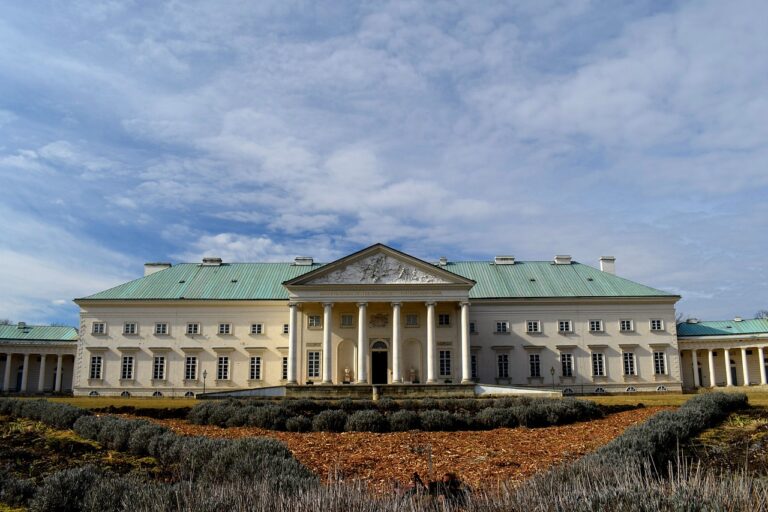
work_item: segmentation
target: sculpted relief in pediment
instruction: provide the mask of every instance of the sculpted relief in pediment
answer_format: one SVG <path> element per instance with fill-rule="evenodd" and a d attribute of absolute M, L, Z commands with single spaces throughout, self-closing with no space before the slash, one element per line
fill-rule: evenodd
<path fill-rule="evenodd" d="M 435 284 L 451 282 L 436 275 L 428 273 L 404 262 L 384 254 L 377 254 L 357 261 L 312 280 L 308 284 Z"/>

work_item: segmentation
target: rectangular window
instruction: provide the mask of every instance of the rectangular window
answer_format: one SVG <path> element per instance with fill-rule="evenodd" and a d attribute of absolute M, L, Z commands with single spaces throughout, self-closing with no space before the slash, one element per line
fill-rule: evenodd
<path fill-rule="evenodd" d="M 589 323 L 589 328 L 590 332 L 602 332 L 603 330 L 603 324 L 602 320 L 590 320 Z"/>
<path fill-rule="evenodd" d="M 592 353 L 592 372 L 593 376 L 601 377 L 606 375 L 605 372 L 605 361 L 604 354 L 600 353 Z"/>
<path fill-rule="evenodd" d="M 451 326 L 450 325 L 450 314 L 446 314 L 440 313 L 442 314 L 438 314 L 438 326 L 445 327 Z"/>
<path fill-rule="evenodd" d="M 476 334 L 478 333 L 475 322 L 470 322 L 469 324 L 469 328 L 470 334 Z"/>
<path fill-rule="evenodd" d="M 470 358 L 472 359 L 470 360 L 471 366 L 471 378 L 474 379 L 478 379 L 478 368 L 477 355 L 475 354 L 471 354 Z"/>
<path fill-rule="evenodd" d="M 341 317 L 341 327 L 344 328 L 352 328 L 354 325 L 354 315 L 352 314 L 342 314 Z"/>
<path fill-rule="evenodd" d="M 128 322 L 124 324 L 124 329 L 123 334 L 128 335 L 133 335 L 137 334 L 137 324 L 134 322 Z"/>
<path fill-rule="evenodd" d="M 440 376 L 451 376 L 451 350 L 439 350 L 439 368 Z"/>
<path fill-rule="evenodd" d="M 251 324 L 251 329 L 250 333 L 253 334 L 260 335 L 264 333 L 264 329 L 263 324 L 259 323 L 255 324 Z"/>
<path fill-rule="evenodd" d="M 219 356 L 217 364 L 217 380 L 229 380 L 229 356 Z"/>
<path fill-rule="evenodd" d="M 249 375 L 249 380 L 261 380 L 261 356 L 253 356 L 250 358 Z"/>
<path fill-rule="evenodd" d="M 220 323 L 218 329 L 218 334 L 223 335 L 227 335 L 231 334 L 232 330 L 232 327 L 230 323 Z"/>
<path fill-rule="evenodd" d="M 526 323 L 526 331 L 529 333 L 540 333 L 541 331 L 541 325 L 540 321 L 536 320 L 528 320 Z"/>
<path fill-rule="evenodd" d="M 623 332 L 630 332 L 634 331 L 633 321 L 631 320 L 620 320 L 620 331 Z"/>
<path fill-rule="evenodd" d="M 322 323 L 321 316 L 319 315 L 309 315 L 308 318 L 308 328 L 318 328 L 322 327 Z"/>
<path fill-rule="evenodd" d="M 664 329 L 663 325 L 663 321 L 660 319 L 651 319 L 650 322 L 650 327 L 652 331 L 661 331 Z"/>
<path fill-rule="evenodd" d="M 106 323 L 102 322 L 94 322 L 92 325 L 92 334 L 102 335 L 106 333 Z"/>
<path fill-rule="evenodd" d="M 307 357 L 307 374 L 308 378 L 320 378 L 320 351 L 309 351 Z"/>
<path fill-rule="evenodd" d="M 289 324 L 283 324 L 283 334 L 289 334 Z"/>
<path fill-rule="evenodd" d="M 419 318 L 418 314 L 407 314 L 406 316 L 405 327 L 418 327 L 419 325 Z"/>
<path fill-rule="evenodd" d="M 558 323 L 558 332 L 563 333 L 570 333 L 573 331 L 572 326 L 572 322 L 569 320 L 559 320 Z"/>
<path fill-rule="evenodd" d="M 288 376 L 288 357 L 283 357 L 282 360 L 281 375 L 281 379 L 283 380 L 287 380 Z"/>
<path fill-rule="evenodd" d="M 184 379 L 192 381 L 193 380 L 197 380 L 197 356 L 187 356 L 185 359 L 185 370 Z"/>
<path fill-rule="evenodd" d="M 636 375 L 635 357 L 633 352 L 623 352 L 623 361 L 624 375 L 630 376 L 632 375 Z"/>
<path fill-rule="evenodd" d="M 153 363 L 153 380 L 165 380 L 165 356 L 155 356 Z"/>
<path fill-rule="evenodd" d="M 541 373 L 540 356 L 539 354 L 529 354 L 529 361 L 530 377 L 541 377 Z"/>
<path fill-rule="evenodd" d="M 200 333 L 200 324 L 198 323 L 187 323 L 186 334 L 191 335 L 201 334 Z"/>
<path fill-rule="evenodd" d="M 497 354 L 497 374 L 499 378 L 509 378 L 509 358 L 508 354 Z"/>
<path fill-rule="evenodd" d="M 665 362 L 666 357 L 665 352 L 654 352 L 653 356 L 654 358 L 654 373 L 657 375 L 662 375 L 666 374 L 666 360 Z"/>
<path fill-rule="evenodd" d="M 122 356 L 121 379 L 126 380 L 130 380 L 134 378 L 134 356 Z"/>
<path fill-rule="evenodd" d="M 90 368 L 89 379 L 102 379 L 102 373 L 103 361 L 102 356 L 91 356 L 90 364 Z"/>
<path fill-rule="evenodd" d="M 495 332 L 498 334 L 504 334 L 509 333 L 509 322 L 505 321 L 497 321 L 496 324 L 496 328 Z"/>
<path fill-rule="evenodd" d="M 168 327 L 168 323 L 156 323 L 155 326 L 155 334 L 158 335 L 167 335 L 169 331 Z"/>
<path fill-rule="evenodd" d="M 573 375 L 574 364 L 573 363 L 573 355 L 569 353 L 561 353 L 562 377 L 572 377 Z"/>

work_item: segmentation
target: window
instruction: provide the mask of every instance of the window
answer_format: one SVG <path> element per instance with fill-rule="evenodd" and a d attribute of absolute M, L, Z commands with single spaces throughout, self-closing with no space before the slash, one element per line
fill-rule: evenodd
<path fill-rule="evenodd" d="M 570 333 L 573 331 L 572 326 L 572 322 L 569 320 L 559 320 L 558 323 L 558 332 L 561 333 Z"/>
<path fill-rule="evenodd" d="M 622 332 L 630 332 L 634 331 L 634 327 L 633 322 L 632 320 L 620 320 L 619 324 L 621 333 Z"/>
<path fill-rule="evenodd" d="M 282 360 L 281 375 L 281 379 L 283 380 L 287 380 L 288 376 L 288 357 L 283 357 Z"/>
<path fill-rule="evenodd" d="M 102 335 L 106 333 L 106 323 L 102 322 L 94 322 L 92 325 L 92 334 Z"/>
<path fill-rule="evenodd" d="M 623 363 L 624 375 L 630 376 L 632 375 L 636 375 L 635 357 L 633 352 L 623 352 Z"/>
<path fill-rule="evenodd" d="M 592 353 L 592 372 L 593 376 L 600 377 L 605 376 L 605 361 L 604 354 L 600 353 Z"/>
<path fill-rule="evenodd" d="M 217 364 L 217 380 L 229 380 L 229 356 L 219 356 Z"/>
<path fill-rule="evenodd" d="M 590 320 L 589 323 L 589 328 L 590 332 L 602 332 L 603 330 L 603 324 L 602 320 Z"/>
<path fill-rule="evenodd" d="M 405 327 L 418 327 L 419 325 L 419 315 L 417 314 L 407 314 L 406 316 Z"/>
<path fill-rule="evenodd" d="M 653 356 L 654 360 L 654 373 L 657 375 L 662 375 L 666 374 L 665 352 L 654 352 Z"/>
<path fill-rule="evenodd" d="M 495 332 L 498 334 L 504 334 L 509 333 L 509 322 L 503 321 L 497 321 L 496 324 L 496 328 Z"/>
<path fill-rule="evenodd" d="M 541 325 L 540 321 L 536 320 L 528 320 L 526 323 L 526 332 L 531 333 L 540 333 L 541 331 Z"/>
<path fill-rule="evenodd" d="M 569 353 L 561 353 L 562 377 L 573 377 L 573 371 L 574 367 L 573 360 L 573 355 Z"/>
<path fill-rule="evenodd" d="M 471 374 L 471 378 L 474 379 L 478 379 L 478 368 L 477 355 L 475 354 L 471 354 L 470 358 Z"/>
<path fill-rule="evenodd" d="M 184 380 L 197 380 L 197 356 L 187 356 L 185 359 L 185 369 Z"/>
<path fill-rule="evenodd" d="M 91 356 L 90 364 L 90 368 L 89 379 L 101 379 L 102 377 L 103 360 L 102 356 Z"/>
<path fill-rule="evenodd" d="M 530 377 L 541 377 L 541 373 L 540 356 L 539 354 L 529 354 L 529 359 Z"/>
<path fill-rule="evenodd" d="M 264 331 L 263 324 L 258 323 L 256 324 L 251 324 L 251 328 L 250 333 L 253 334 L 259 335 L 264 334 Z"/>
<path fill-rule="evenodd" d="M 283 334 L 289 334 L 289 324 L 283 324 Z"/>
<path fill-rule="evenodd" d="M 198 323 L 187 323 L 186 333 L 189 335 L 195 335 L 200 333 L 200 324 Z"/>
<path fill-rule="evenodd" d="M 441 376 L 451 376 L 451 350 L 439 350 L 439 371 Z"/>
<path fill-rule="evenodd" d="M 476 328 L 476 323 L 474 322 L 469 322 L 469 328 L 470 334 L 477 334 L 478 332 Z"/>
<path fill-rule="evenodd" d="M 167 323 L 156 323 L 155 326 L 155 334 L 158 335 L 167 335 L 169 331 Z"/>
<path fill-rule="evenodd" d="M 134 378 L 134 356 L 122 356 L 121 379 L 126 380 L 130 380 Z"/>
<path fill-rule="evenodd" d="M 232 327 L 230 323 L 220 323 L 218 329 L 218 334 L 223 335 L 228 335 L 232 333 Z"/>
<path fill-rule="evenodd" d="M 321 315 L 309 315 L 308 318 L 308 328 L 318 328 L 322 327 Z"/>
<path fill-rule="evenodd" d="M 308 378 L 320 378 L 320 351 L 309 351 L 307 358 L 307 374 Z"/>
<path fill-rule="evenodd" d="M 662 331 L 664 328 L 663 321 L 660 319 L 651 319 L 650 322 L 650 329 L 653 331 Z"/>
<path fill-rule="evenodd" d="M 442 313 L 438 315 L 438 326 L 442 327 L 446 327 L 450 326 L 450 314 L 446 314 Z"/>
<path fill-rule="evenodd" d="M 165 380 L 165 356 L 155 356 L 153 363 L 153 380 Z"/>
<path fill-rule="evenodd" d="M 249 377 L 250 380 L 261 380 L 261 356 L 250 356 Z"/>
<path fill-rule="evenodd" d="M 123 334 L 128 335 L 133 335 L 137 334 L 137 324 L 134 322 L 128 322 L 123 325 L 125 326 L 124 327 Z"/>
<path fill-rule="evenodd" d="M 509 378 L 509 358 L 508 354 L 497 354 L 497 374 L 499 378 Z"/>
<path fill-rule="evenodd" d="M 341 327 L 344 328 L 352 328 L 354 324 L 354 315 L 352 314 L 342 314 L 341 317 Z"/>

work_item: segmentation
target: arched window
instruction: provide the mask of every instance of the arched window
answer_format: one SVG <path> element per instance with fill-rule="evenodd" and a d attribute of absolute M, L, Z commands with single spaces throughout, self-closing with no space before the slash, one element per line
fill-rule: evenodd
<path fill-rule="evenodd" d="M 385 342 L 381 341 L 376 341 L 372 346 L 372 350 L 387 350 L 387 346 Z"/>
<path fill-rule="evenodd" d="M 131 395 L 131 393 L 127 391 L 123 391 L 120 395 L 122 397 L 130 397 Z"/>
<path fill-rule="evenodd" d="M 597 387 L 594 392 L 596 394 L 605 394 L 606 392 L 606 390 L 602 387 Z"/>
<path fill-rule="evenodd" d="M 99 392 L 98 392 L 94 390 L 94 391 L 89 392 L 89 396 L 95 397 L 93 396 L 99 396 Z"/>
<path fill-rule="evenodd" d="M 629 393 L 633 393 L 637 392 L 637 389 L 633 386 L 628 386 L 625 390 L 625 392 Z"/>
<path fill-rule="evenodd" d="M 668 391 L 666 387 L 667 386 L 661 385 L 656 388 L 657 393 L 658 392 L 664 392 Z"/>
<path fill-rule="evenodd" d="M 187 391 L 184 396 L 187 398 L 194 398 L 195 396 L 193 392 L 191 391 Z"/>
<path fill-rule="evenodd" d="M 152 396 L 155 397 L 162 397 L 163 395 L 164 394 L 160 391 L 155 391 Z"/>
<path fill-rule="evenodd" d="M 572 395 L 574 394 L 574 390 L 571 388 L 567 387 L 562 390 L 562 394 L 565 396 Z"/>

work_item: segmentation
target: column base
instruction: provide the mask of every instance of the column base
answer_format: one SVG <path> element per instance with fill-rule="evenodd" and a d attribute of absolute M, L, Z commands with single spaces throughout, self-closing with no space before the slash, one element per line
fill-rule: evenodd
<path fill-rule="evenodd" d="M 364 385 L 368 385 L 368 384 L 367 380 L 359 380 L 355 382 L 357 383 L 356 384 Z"/>
<path fill-rule="evenodd" d="M 290 380 L 286 382 L 286 385 L 296 385 L 298 384 L 296 380 Z"/>
<path fill-rule="evenodd" d="M 428 379 L 426 382 L 426 384 L 435 384 L 439 382 L 435 379 Z"/>
<path fill-rule="evenodd" d="M 324 380 L 320 383 L 326 385 L 331 385 L 333 384 L 332 380 Z"/>
<path fill-rule="evenodd" d="M 474 381 L 470 379 L 462 379 L 461 382 L 461 384 L 474 384 Z"/>

